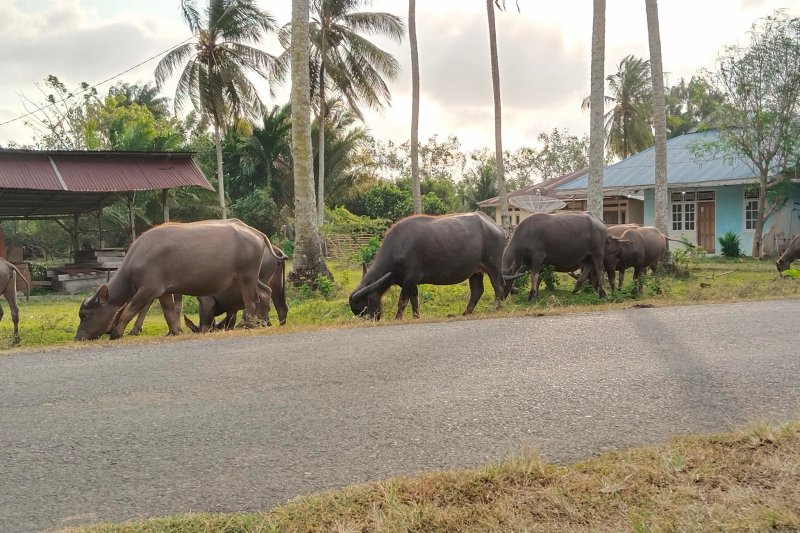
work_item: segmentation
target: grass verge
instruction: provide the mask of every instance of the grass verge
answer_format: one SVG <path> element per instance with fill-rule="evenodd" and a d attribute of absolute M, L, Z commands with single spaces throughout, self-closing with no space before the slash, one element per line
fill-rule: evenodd
<path fill-rule="evenodd" d="M 800 297 L 800 279 L 779 278 L 772 263 L 752 260 L 722 260 L 715 258 L 693 264 L 686 274 L 678 277 L 663 275 L 646 277 L 643 294 L 634 297 L 630 270 L 623 288 L 602 301 L 587 286 L 575 295 L 570 292 L 574 282 L 564 274 L 557 275 L 558 283 L 554 290 L 546 290 L 543 284 L 538 301 L 532 304 L 526 300 L 527 288 L 508 298 L 499 310 L 495 310 L 492 287 L 485 278 L 485 291 L 475 310 L 474 318 L 546 315 L 625 308 L 633 306 L 665 306 Z M 359 266 L 333 262 L 329 265 L 335 276 L 335 283 L 325 295 L 302 287 L 288 289 L 289 312 L 288 327 L 256 330 L 256 334 L 270 334 L 365 325 L 363 320 L 353 317 L 346 299 L 362 277 Z M 8 311 L 0 326 L 0 352 L 7 353 L 20 349 L 59 346 L 71 343 L 78 326 L 78 309 L 84 296 L 37 295 L 29 303 L 20 298 L 20 332 L 23 341 L 18 348 L 13 343 L 11 320 Z M 420 287 L 421 310 L 424 321 L 440 321 L 460 316 L 468 300 L 469 288 L 466 282 L 458 285 L 444 286 L 424 285 Z M 127 342 L 162 341 L 167 328 L 158 304 L 151 306 L 141 337 Z M 399 289 L 393 286 L 383 299 L 384 325 L 394 316 Z M 197 323 L 197 304 L 194 298 L 186 297 L 183 311 Z M 233 334 L 252 335 L 252 331 Z M 410 317 L 410 309 L 406 310 L 406 318 Z"/>
<path fill-rule="evenodd" d="M 506 461 L 476 469 L 432 473 L 358 485 L 299 497 L 268 512 L 182 515 L 120 524 L 104 524 L 68 529 L 72 533 L 139 532 L 197 532 L 204 531 L 253 532 L 490 531 L 793 531 L 800 530 L 800 422 L 779 425 L 753 424 L 721 435 L 680 437 L 661 445 L 609 453 L 565 467 L 546 463 L 532 450 Z"/>

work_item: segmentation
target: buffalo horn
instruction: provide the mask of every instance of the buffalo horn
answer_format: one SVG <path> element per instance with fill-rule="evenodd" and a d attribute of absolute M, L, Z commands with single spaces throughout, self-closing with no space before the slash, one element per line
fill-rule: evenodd
<path fill-rule="evenodd" d="M 351 297 L 354 300 L 358 300 L 363 296 L 373 291 L 390 277 L 392 272 L 387 273 L 377 280 L 364 287 L 359 289 L 352 294 Z"/>
<path fill-rule="evenodd" d="M 521 277 L 527 273 L 527 270 L 516 274 L 510 275 L 503 274 L 503 279 L 507 281 L 512 281 L 517 279 Z"/>

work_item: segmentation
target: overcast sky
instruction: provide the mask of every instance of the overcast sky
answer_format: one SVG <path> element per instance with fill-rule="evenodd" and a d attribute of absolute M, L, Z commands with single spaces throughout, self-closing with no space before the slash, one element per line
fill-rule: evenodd
<path fill-rule="evenodd" d="M 41 102 L 38 84 L 51 73 L 73 88 L 83 81 L 93 84 L 110 77 L 185 40 L 190 34 L 179 16 L 179 0 L 0 0 L 0 34 L 3 38 L 0 55 L 0 124 L 23 113 L 21 95 Z M 497 14 L 497 25 L 505 147 L 534 146 L 537 134 L 558 127 L 579 135 L 588 132 L 589 114 L 580 109 L 581 100 L 588 94 L 592 12 L 592 0 L 533 1 L 519 0 L 520 13 L 509 0 L 509 12 Z M 478 0 L 423 0 L 416 3 L 421 77 L 420 136 L 457 134 L 465 148 L 493 147 L 493 114 L 485 2 Z M 800 15 L 800 3 L 795 0 L 663 0 L 659 3 L 663 61 L 670 83 L 692 75 L 702 68 L 712 68 L 722 45 L 746 42 L 748 28 L 755 20 L 781 8 Z M 616 72 L 619 61 L 628 54 L 649 57 L 644 0 L 608 0 L 606 44 L 606 74 Z M 402 71 L 398 79 L 390 84 L 393 98 L 390 108 L 369 114 L 367 123 L 375 137 L 402 142 L 410 137 L 410 59 L 407 39 L 400 44 L 379 41 L 400 60 Z M 31 142 L 31 133 L 20 120 L 0 127 L 0 144 Z M 290 19 L 291 0 L 262 0 L 260 4 L 282 24 Z M 155 59 L 118 78 L 125 81 L 152 81 Z M 374 0 L 373 9 L 392 12 L 407 19 L 406 0 Z M 284 103 L 288 97 L 288 88 L 282 88 L 274 102 L 264 95 L 268 103 Z M 274 54 L 280 49 L 272 39 L 265 47 Z M 110 82 L 97 88 L 104 95 Z"/>

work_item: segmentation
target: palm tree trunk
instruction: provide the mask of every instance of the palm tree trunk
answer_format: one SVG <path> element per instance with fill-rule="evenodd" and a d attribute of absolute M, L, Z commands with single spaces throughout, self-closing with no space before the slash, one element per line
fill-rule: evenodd
<path fill-rule="evenodd" d="M 588 211 L 602 220 L 603 216 L 603 176 L 605 137 L 605 132 L 603 123 L 605 32 L 605 0 L 594 0 L 592 38 L 591 66 L 590 111 L 590 137 L 589 170 L 587 191 Z"/>
<path fill-rule="evenodd" d="M 311 134 L 310 76 L 309 69 L 309 0 L 292 0 L 291 65 L 291 101 L 292 105 L 291 120 L 292 151 L 295 192 L 295 248 L 293 260 L 293 269 L 287 278 L 295 284 L 309 283 L 313 285 L 318 275 L 324 275 L 333 279 L 323 259 L 316 222 Z"/>
<path fill-rule="evenodd" d="M 667 234 L 668 198 L 665 100 L 663 80 L 662 60 L 657 0 L 645 0 L 650 52 L 651 76 L 653 92 L 653 115 L 655 150 L 655 225 L 662 233 Z"/>
<path fill-rule="evenodd" d="M 763 251 L 763 233 L 765 222 L 767 183 L 768 178 L 765 171 L 761 171 L 759 179 L 759 193 L 757 214 L 755 223 L 752 248 L 751 253 L 752 257 L 760 258 Z"/>
<path fill-rule="evenodd" d="M 216 156 L 218 189 L 219 199 L 221 210 L 221 217 L 223 220 L 227 218 L 227 212 L 225 202 L 223 166 L 220 125 L 215 119 L 214 124 L 214 139 Z"/>
<path fill-rule="evenodd" d="M 422 213 L 420 180 L 419 171 L 419 131 L 419 94 L 420 90 L 419 69 L 418 46 L 417 42 L 415 8 L 415 0 L 409 0 L 409 5 L 408 28 L 410 41 L 412 72 L 412 108 L 411 131 L 411 145 L 410 150 L 411 160 L 412 196 L 414 213 L 418 214 Z"/>
<path fill-rule="evenodd" d="M 502 138 L 501 101 L 499 73 L 499 65 L 493 0 L 486 0 L 489 31 L 489 36 L 491 67 L 494 102 L 495 128 L 496 176 L 500 206 L 501 224 L 506 231 L 510 231 L 511 227 L 508 205 L 507 190 L 504 173 Z"/>
<path fill-rule="evenodd" d="M 320 104 L 319 102 L 318 127 L 318 169 L 317 192 L 317 225 L 320 229 L 324 222 L 324 209 L 325 185 L 324 181 L 325 173 L 325 130 L 326 112 L 325 91 L 324 64 L 321 60 L 320 68 L 319 91 Z M 325 54 L 323 49 L 320 54 Z M 323 47 L 324 45 L 324 35 L 323 37 Z"/>

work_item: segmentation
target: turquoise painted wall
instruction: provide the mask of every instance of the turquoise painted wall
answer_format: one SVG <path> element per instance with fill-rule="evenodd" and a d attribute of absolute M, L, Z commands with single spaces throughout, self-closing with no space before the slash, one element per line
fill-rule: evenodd
<path fill-rule="evenodd" d="M 652 189 L 648 189 L 644 191 L 644 225 L 653 226 L 655 218 L 654 211 L 654 201 L 655 191 Z"/>
<path fill-rule="evenodd" d="M 718 239 L 726 232 L 731 231 L 740 235 L 742 250 L 749 254 L 752 248 L 754 230 L 745 230 L 744 223 L 744 185 L 732 185 L 728 186 L 716 187 L 716 210 L 715 214 L 716 220 L 716 252 L 720 254 L 720 247 Z"/>

